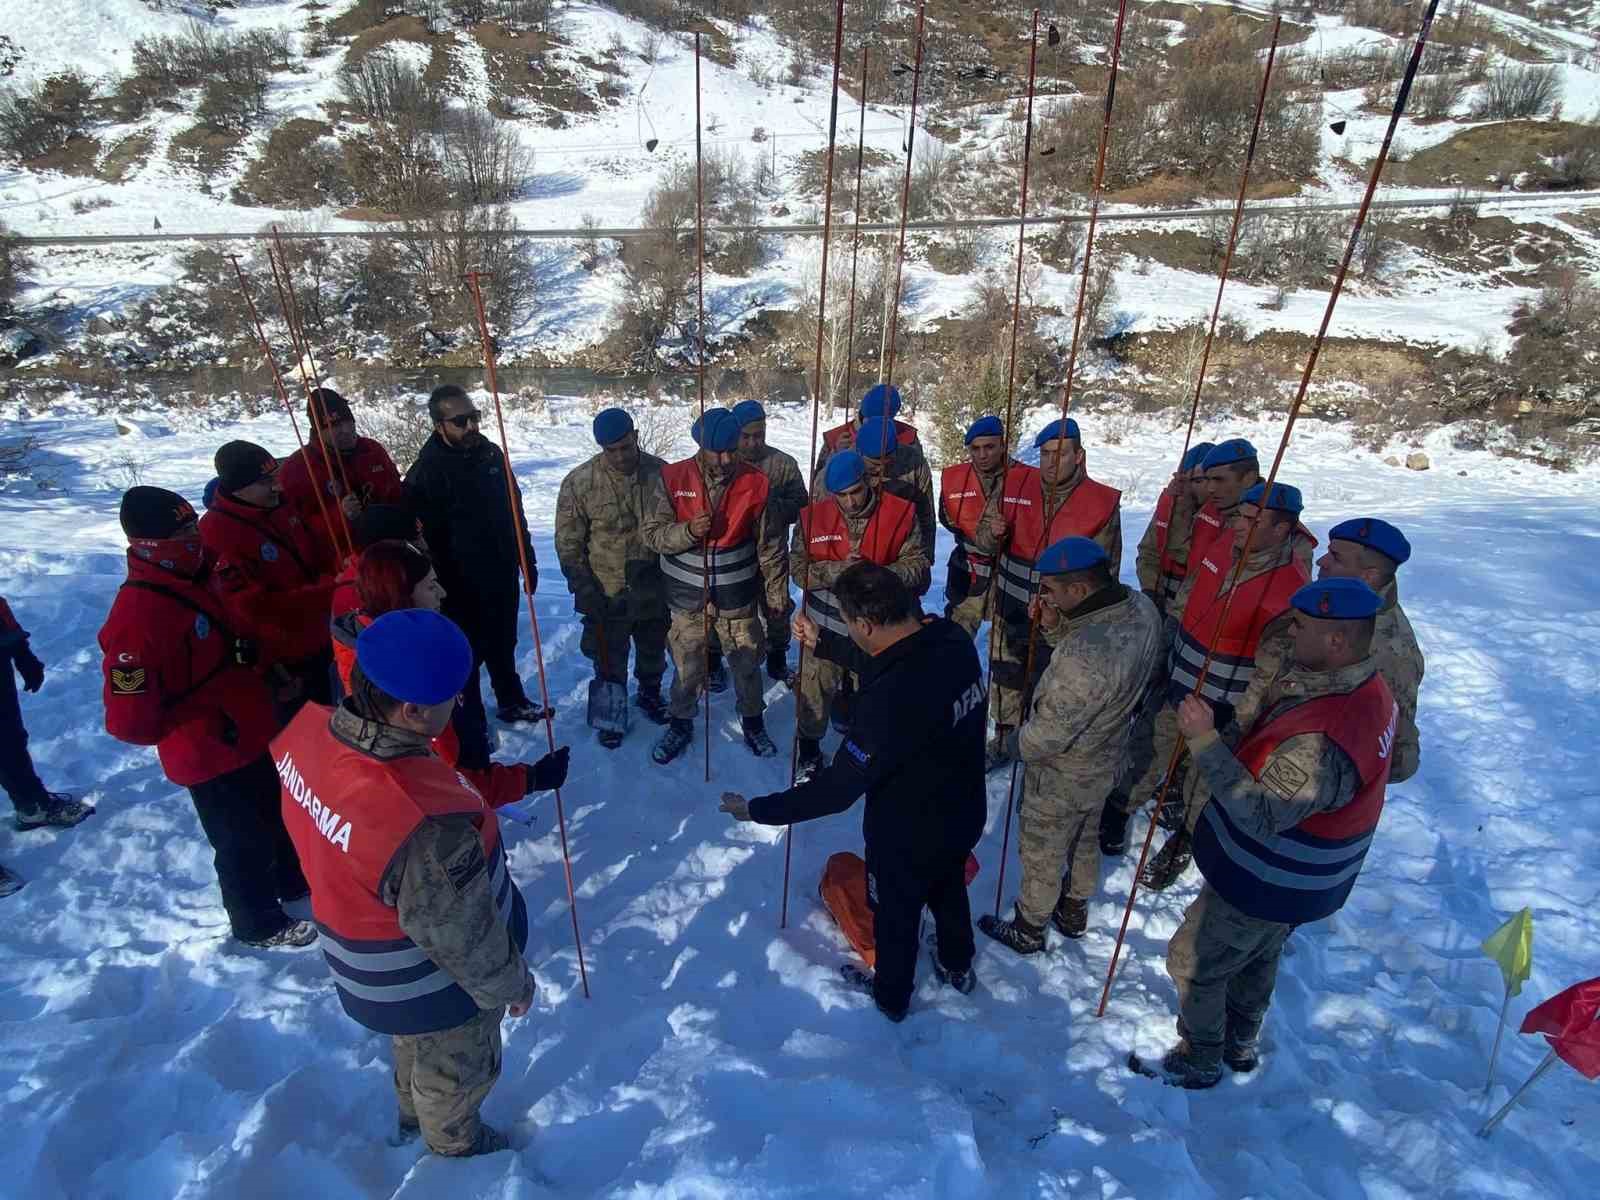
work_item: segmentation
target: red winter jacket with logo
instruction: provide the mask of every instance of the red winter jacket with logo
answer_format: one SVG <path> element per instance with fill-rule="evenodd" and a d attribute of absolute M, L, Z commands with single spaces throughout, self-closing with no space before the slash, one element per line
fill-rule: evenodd
<path fill-rule="evenodd" d="M 215 560 L 215 570 L 225 586 L 242 635 L 258 639 L 268 660 L 294 662 L 324 651 L 329 643 L 328 619 L 334 587 L 334 560 L 330 551 L 287 501 L 272 509 L 258 508 L 219 493 L 212 508 L 200 518 L 200 538 Z"/>
<path fill-rule="evenodd" d="M 296 451 L 281 464 L 279 478 L 285 504 L 292 505 L 303 522 L 324 542 L 324 553 L 331 557 L 343 534 L 327 530 L 324 517 L 338 526 L 342 521 L 336 510 L 346 482 L 363 507 L 373 504 L 404 506 L 405 497 L 400 475 L 387 450 L 378 442 L 362 436 L 351 452 L 339 456 L 342 474 L 337 465 L 331 470 L 320 440 L 315 440 L 305 449 Z M 317 490 L 322 492 L 322 507 L 318 505 Z"/>
<path fill-rule="evenodd" d="M 190 580 L 130 554 L 128 580 L 118 592 L 98 639 L 103 655 L 103 697 L 107 732 L 125 743 L 156 746 L 165 775 L 175 784 L 192 787 L 259 759 L 278 727 L 271 696 L 263 678 L 235 660 L 235 639 L 220 583 L 213 573 Z"/>

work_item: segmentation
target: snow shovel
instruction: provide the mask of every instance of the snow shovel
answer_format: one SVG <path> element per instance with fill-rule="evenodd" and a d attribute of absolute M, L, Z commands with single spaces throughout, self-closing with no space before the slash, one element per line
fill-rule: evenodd
<path fill-rule="evenodd" d="M 590 681 L 588 687 L 587 724 L 597 731 L 626 735 L 630 726 L 630 714 L 626 685 L 607 678 L 596 678 Z M 603 622 L 596 621 L 601 671 L 605 675 L 610 676 L 605 628 Z"/>

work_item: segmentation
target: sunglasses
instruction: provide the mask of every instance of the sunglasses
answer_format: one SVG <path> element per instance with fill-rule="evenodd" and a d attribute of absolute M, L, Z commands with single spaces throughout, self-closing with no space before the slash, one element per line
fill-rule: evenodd
<path fill-rule="evenodd" d="M 442 419 L 444 423 L 448 424 L 457 429 L 465 429 L 470 425 L 476 425 L 480 423 L 482 414 L 479 410 L 471 410 L 471 411 Z"/>

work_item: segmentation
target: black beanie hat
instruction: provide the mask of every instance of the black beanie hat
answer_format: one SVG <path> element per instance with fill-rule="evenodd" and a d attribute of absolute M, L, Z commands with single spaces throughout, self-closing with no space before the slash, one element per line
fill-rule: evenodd
<path fill-rule="evenodd" d="M 307 402 L 307 415 L 314 428 L 318 425 L 318 407 L 324 412 L 329 423 L 353 416 L 349 403 L 342 395 L 328 387 L 319 387 L 312 392 Z"/>
<path fill-rule="evenodd" d="M 394 540 L 409 542 L 417 538 L 418 526 L 415 517 L 405 508 L 394 505 L 372 504 L 361 511 L 351 522 L 351 530 L 356 550 L 363 550 L 379 541 Z"/>
<path fill-rule="evenodd" d="M 232 494 L 276 472 L 278 463 L 264 447 L 246 441 L 236 440 L 223 445 L 215 454 L 214 465 L 219 481 L 219 488 L 225 494 Z"/>
<path fill-rule="evenodd" d="M 129 538 L 159 540 L 171 537 L 179 528 L 197 519 L 193 507 L 185 498 L 168 490 L 151 486 L 139 485 L 126 490 L 120 508 L 120 521 L 124 532 Z"/>

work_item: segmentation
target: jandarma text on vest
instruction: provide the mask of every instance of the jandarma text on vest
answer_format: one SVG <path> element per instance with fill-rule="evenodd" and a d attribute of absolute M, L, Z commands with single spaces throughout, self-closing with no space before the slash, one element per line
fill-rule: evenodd
<path fill-rule="evenodd" d="M 352 829 L 349 821 L 342 818 L 338 813 L 324 805 L 315 795 L 300 774 L 290 755 L 286 753 L 276 764 L 277 772 L 285 789 L 301 807 L 308 810 L 317 829 L 330 843 L 339 846 L 342 852 L 348 853 Z"/>

